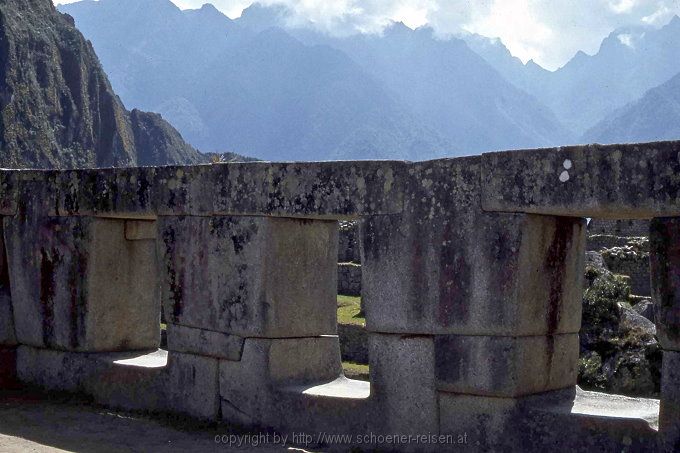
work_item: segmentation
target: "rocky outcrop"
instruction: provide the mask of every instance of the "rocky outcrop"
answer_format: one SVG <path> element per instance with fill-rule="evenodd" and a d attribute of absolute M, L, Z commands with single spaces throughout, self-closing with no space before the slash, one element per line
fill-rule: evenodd
<path fill-rule="evenodd" d="M 648 299 L 643 299 L 631 304 L 635 299 L 630 297 L 630 286 L 626 277 L 614 274 L 602 267 L 595 266 L 591 261 L 586 268 L 586 288 L 584 292 L 582 326 L 580 334 L 580 346 L 579 385 L 585 388 L 621 394 L 652 396 L 658 395 L 660 387 L 661 349 L 656 337 L 655 324 L 640 313 L 650 313 Z"/>
<path fill-rule="evenodd" d="M 90 43 L 76 30 L 72 17 L 57 12 L 50 0 L 0 0 L 0 166 L 8 168 L 58 168 L 154 165 L 181 163 L 190 164 L 202 162 L 205 158 L 182 139 L 178 132 L 158 115 L 136 111 L 128 112 L 113 91 Z"/>

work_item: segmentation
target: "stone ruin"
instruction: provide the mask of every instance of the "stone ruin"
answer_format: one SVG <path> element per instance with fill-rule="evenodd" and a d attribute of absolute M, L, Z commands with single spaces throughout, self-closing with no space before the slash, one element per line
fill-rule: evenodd
<path fill-rule="evenodd" d="M 129 410 L 171 412 L 197 418 L 288 432 L 359 434 L 372 433 L 412 436 L 408 449 L 458 449 L 460 445 L 432 445 L 443 434 L 481 450 L 542 451 L 547 448 L 677 451 L 680 446 L 680 142 L 620 146 L 588 146 L 485 154 L 480 156 L 412 163 L 393 161 L 302 163 L 233 163 L 198 166 L 58 171 L 1 171 L 0 176 L 0 211 L 3 227 L 0 311 L 0 386 L 22 383 L 53 390 L 85 393 L 102 405 Z M 650 257 L 657 330 L 664 351 L 661 401 L 581 391 L 576 385 L 587 218 L 651 219 Z M 370 382 L 347 380 L 342 373 L 336 321 L 338 221 L 360 219 L 363 301 L 369 338 Z M 161 305 L 167 321 L 167 350 L 159 350 Z M 369 448 L 402 449 L 408 445 L 387 444 Z"/>
<path fill-rule="evenodd" d="M 607 268 L 614 273 L 627 276 L 633 293 L 638 296 L 651 296 L 649 261 L 649 220 L 621 219 L 617 220 L 603 219 L 591 219 L 588 225 L 588 234 L 586 246 L 587 250 L 601 255 Z"/>

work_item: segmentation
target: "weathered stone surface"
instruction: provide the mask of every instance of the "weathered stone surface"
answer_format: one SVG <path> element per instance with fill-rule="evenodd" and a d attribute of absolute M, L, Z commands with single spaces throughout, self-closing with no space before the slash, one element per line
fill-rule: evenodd
<path fill-rule="evenodd" d="M 338 263 L 352 263 L 361 264 L 361 251 L 359 229 L 359 222 L 355 220 L 349 221 L 339 221 L 339 236 L 338 259 Z"/>
<path fill-rule="evenodd" d="M 58 170 L 30 170 L 17 173 L 19 198 L 17 213 L 31 212 L 45 216 L 96 216 L 141 219 L 152 219 L 156 217 L 157 196 L 153 191 L 156 168 L 112 168 L 108 169 L 56 171 Z"/>
<path fill-rule="evenodd" d="M 343 361 L 347 361 L 362 364 L 369 364 L 368 339 L 369 334 L 363 325 L 347 324 L 338 324 L 338 333 Z"/>
<path fill-rule="evenodd" d="M 113 351 L 157 348 L 160 340 L 159 325 L 160 307 L 157 287 L 155 245 L 153 241 L 125 241 L 123 221 L 82 217 L 41 217 L 21 215 L 3 218 L 10 270 L 12 300 L 20 301 L 13 305 L 18 343 L 28 345 L 78 351 Z"/>
<path fill-rule="evenodd" d="M 649 219 L 610 219 L 592 218 L 588 224 L 588 236 L 601 235 L 618 238 L 644 237 L 649 235 Z"/>
<path fill-rule="evenodd" d="M 11 299 L 9 288 L 0 286 L 0 346 L 10 346 L 16 344 L 16 339 L 14 321 Z"/>
<path fill-rule="evenodd" d="M 637 246 L 632 245 L 632 240 L 631 243 L 621 247 L 615 247 L 607 249 L 603 249 L 601 253 L 608 269 L 614 273 L 629 277 L 631 289 L 633 294 L 641 296 L 648 296 L 651 294 L 650 279 L 649 251 L 643 251 Z"/>
<path fill-rule="evenodd" d="M 14 321 L 14 317 L 10 289 L 9 270 L 5 248 L 4 229 L 0 218 L 0 347 L 5 346 L 11 346 L 16 344 L 16 339 Z"/>
<path fill-rule="evenodd" d="M 671 452 L 680 450 L 680 352 L 668 351 L 664 351 L 663 354 L 661 386 L 661 397 L 659 417 L 659 425 L 661 446 L 663 451 Z"/>
<path fill-rule="evenodd" d="M 215 193 L 219 190 L 215 182 L 215 165 L 203 165 L 190 167 L 178 166 L 159 167 L 155 169 L 153 190 L 156 212 L 160 215 L 212 215 Z"/>
<path fill-rule="evenodd" d="M 437 392 L 440 415 L 440 434 L 449 436 L 452 441 L 463 440 L 461 447 L 477 451 L 512 451 L 513 443 L 519 451 L 520 434 L 513 427 L 513 421 L 520 413 L 518 408 L 520 401 L 514 398 L 505 398 Z M 521 447 L 530 451 L 530 446 L 525 442 Z"/>
<path fill-rule="evenodd" d="M 646 144 L 573 146 L 549 149 L 488 153 L 482 156 L 482 202 L 484 210 L 519 212 L 564 216 L 636 219 L 680 215 L 680 142 L 662 142 Z"/>
<path fill-rule="evenodd" d="M 652 292 L 652 296 L 655 306 L 655 312 L 658 338 L 664 350 L 680 351 L 680 218 L 654 218 L 650 225 L 650 261 Z"/>
<path fill-rule="evenodd" d="M 125 220 L 125 240 L 155 240 L 157 237 L 157 225 L 155 221 Z"/>
<path fill-rule="evenodd" d="M 212 358 L 176 353 L 169 354 L 161 350 L 149 353 L 83 353 L 49 350 L 20 345 L 17 356 L 18 376 L 21 381 L 47 389 L 82 393 L 92 396 L 96 402 L 120 409 L 153 411 L 183 414 L 202 419 L 218 420 L 218 361 Z"/>
<path fill-rule="evenodd" d="M 203 419 L 218 420 L 220 411 L 219 384 L 219 361 L 211 358 L 173 352 L 169 354 L 168 363 L 168 373 L 164 384 L 165 388 L 164 396 L 166 400 L 163 407 L 167 412 L 181 413 Z"/>
<path fill-rule="evenodd" d="M 16 213 L 17 205 L 18 187 L 17 180 L 17 172 L 10 170 L 0 170 L 0 215 L 13 215 Z"/>
<path fill-rule="evenodd" d="M 622 276 L 613 274 L 605 269 L 588 266 L 586 270 L 586 286 L 583 298 L 583 321 L 580 333 L 579 384 L 585 389 L 630 395 L 658 395 L 660 382 L 661 350 L 655 335 L 656 331 L 654 324 L 641 316 L 630 305 L 630 287 L 627 279 Z"/>
<path fill-rule="evenodd" d="M 238 216 L 240 217 L 160 217 L 159 222 L 159 256 L 161 260 L 161 292 L 166 316 L 171 323 L 243 336 L 278 337 L 299 337 L 336 333 L 337 222 Z"/>
<path fill-rule="evenodd" d="M 531 335 L 579 332 L 580 306 L 585 224 L 581 219 L 505 214 L 483 213 L 480 208 L 480 158 L 463 158 L 421 163 L 409 167 L 409 179 L 406 191 L 405 213 L 397 216 L 371 216 L 362 221 L 364 253 L 362 267 L 362 291 L 368 329 L 372 331 L 432 334 Z"/>
<path fill-rule="evenodd" d="M 216 359 L 188 354 L 182 354 L 175 352 L 169 353 L 159 350 L 156 354 L 166 358 L 167 366 L 157 368 L 153 362 L 146 364 L 139 357 L 130 359 L 120 359 L 115 356 L 107 357 L 93 357 L 89 359 L 105 363 L 98 373 L 92 375 L 85 383 L 85 392 L 93 396 L 98 403 L 127 410 L 149 410 L 188 415 L 195 418 L 217 421 L 219 410 L 218 363 Z"/>
<path fill-rule="evenodd" d="M 375 415 L 372 421 L 372 430 L 378 433 L 423 434 L 438 433 L 437 401 L 434 370 L 435 352 L 432 337 L 423 336 L 389 335 L 370 333 L 369 338 L 369 355 L 371 382 L 371 396 L 375 405 Z"/>
<path fill-rule="evenodd" d="M 4 172 L 0 184 L 0 194 L 7 194 L 0 205 L 0 214 L 13 215 L 18 207 L 14 197 L 18 193 L 19 209 L 37 211 L 51 216 L 71 215 L 100 216 L 139 219 L 151 219 L 158 215 L 257 215 L 335 219 L 350 218 L 368 214 L 385 214 L 401 212 L 403 204 L 403 184 L 406 162 L 362 161 L 357 162 L 285 163 L 252 162 L 205 165 L 102 169 L 92 170 L 33 170 L 17 172 Z"/>
<path fill-rule="evenodd" d="M 652 336 L 656 335 L 656 328 L 655 324 L 632 308 L 622 307 L 620 325 L 622 330 L 627 331 L 634 330 L 645 336 Z"/>
<path fill-rule="evenodd" d="M 244 342 L 244 338 L 219 332 L 193 328 L 174 324 L 167 324 L 167 345 L 169 351 L 173 351 L 212 357 L 223 359 L 236 361 L 240 360 Z"/>
<path fill-rule="evenodd" d="M 339 295 L 360 296 L 361 294 L 361 265 L 353 263 L 338 263 L 338 286 L 337 291 Z"/>
<path fill-rule="evenodd" d="M 17 386 L 16 348 L 15 346 L 6 346 L 0 345 L 0 390 L 7 388 L 11 388 Z"/>
<path fill-rule="evenodd" d="M 654 303 L 649 299 L 644 299 L 639 302 L 633 306 L 633 310 L 653 323 L 655 322 L 655 314 Z"/>
<path fill-rule="evenodd" d="M 511 431 L 505 432 L 518 441 L 513 444 L 506 444 L 502 451 L 544 451 L 554 448 L 583 452 L 604 451 L 656 451 L 659 402 L 653 399 L 633 398 L 602 393 L 584 391 L 577 387 L 575 393 L 571 390 L 553 392 L 520 399 L 520 411 Z"/>
<path fill-rule="evenodd" d="M 82 382 L 87 376 L 97 369 L 96 363 L 92 363 L 91 370 L 87 370 L 85 363 L 86 355 L 79 353 L 71 353 L 49 349 L 41 349 L 28 346 L 18 346 L 17 351 L 17 377 L 21 382 L 49 390 L 72 392 L 85 391 Z"/>
<path fill-rule="evenodd" d="M 455 394 L 439 392 L 441 434 L 450 435 L 453 441 L 464 435 L 467 441 L 464 446 L 474 451 L 539 452 L 555 448 L 581 452 L 604 451 L 654 451 L 656 446 L 656 422 L 658 411 L 658 400 L 638 399 L 584 391 L 578 388 L 550 392 L 534 396 L 521 398 L 503 398 Z"/>
<path fill-rule="evenodd" d="M 607 270 L 607 266 L 603 259 L 602 255 L 598 252 L 592 251 L 586 251 L 585 265 L 587 266 L 589 265 L 599 269 L 603 269 Z"/>
<path fill-rule="evenodd" d="M 246 339 L 241 362 L 220 360 L 220 389 L 222 414 L 225 421 L 247 424 L 263 424 L 274 427 L 304 427 L 309 418 L 305 411 L 300 399 L 304 389 L 311 388 L 316 385 L 333 382 L 342 375 L 338 336 L 287 339 Z M 289 397 L 282 394 L 288 389 Z"/>
<path fill-rule="evenodd" d="M 443 391 L 467 394 L 503 397 L 514 397 L 571 387 L 576 384 L 578 358 L 579 350 L 577 333 L 551 336 L 510 337 L 468 336 L 435 336 L 434 340 L 437 389 Z"/>
<path fill-rule="evenodd" d="M 402 210 L 403 177 L 406 167 L 405 162 L 387 161 L 362 161 L 356 162 L 269 163 L 265 162 L 237 163 L 215 165 L 215 183 L 218 188 L 215 197 L 215 214 L 236 214 L 325 217 L 334 219 L 355 217 L 357 215 L 398 213 Z"/>
<path fill-rule="evenodd" d="M 20 343 L 17 362 L 20 379 L 49 388 L 85 392 L 102 404 L 134 410 L 168 411 L 206 418 L 296 432 L 420 434 L 465 433 L 499 439 L 501 443 L 476 445 L 482 449 L 538 451 L 567 445 L 571 448 L 644 449 L 655 436 L 648 410 L 654 403 L 644 403 L 644 415 L 631 411 L 630 401 L 594 414 L 598 399 L 527 402 L 542 392 L 573 388 L 576 381 L 584 251 L 584 221 L 576 218 L 482 211 L 482 158 L 475 157 L 409 164 L 384 162 L 323 164 L 242 164 L 92 172 L 21 172 L 16 215 L 6 218 L 12 297 Z M 331 219 L 363 216 L 364 287 L 370 342 L 371 384 L 347 380 L 342 374 L 336 326 L 337 226 Z M 658 288 L 675 305 L 674 229 L 660 231 Z M 617 306 L 616 341 L 653 337 L 653 327 L 627 305 Z M 169 353 L 105 353 L 92 351 L 129 350 L 136 344 L 157 344 L 159 307 L 158 281 L 168 321 Z M 609 366 L 603 356 L 602 366 L 626 372 L 633 368 Z M 3 347 L 0 357 L 11 357 L 14 348 Z M 673 403 L 673 384 L 664 397 Z M 665 229 L 676 220 L 661 219 Z M 139 184 L 142 171 L 150 178 Z"/>

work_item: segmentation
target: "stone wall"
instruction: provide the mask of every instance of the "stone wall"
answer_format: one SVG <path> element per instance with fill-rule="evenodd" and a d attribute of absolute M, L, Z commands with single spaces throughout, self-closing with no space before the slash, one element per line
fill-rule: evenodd
<path fill-rule="evenodd" d="M 353 263 L 338 263 L 338 287 L 337 292 L 342 295 L 357 296 L 361 296 L 361 265 Z"/>
<path fill-rule="evenodd" d="M 368 334 L 365 328 L 359 325 L 343 324 L 338 324 L 338 334 L 340 343 L 340 347 L 343 361 L 347 361 L 362 364 L 369 364 L 368 343 Z"/>
<path fill-rule="evenodd" d="M 588 225 L 588 235 L 605 235 L 621 237 L 636 237 L 649 236 L 649 220 L 623 219 L 616 220 L 606 219 L 602 219 L 592 218 Z"/>
<path fill-rule="evenodd" d="M 674 449 L 680 441 L 677 344 L 678 294 L 680 191 L 680 142 L 647 145 L 575 147 L 485 154 L 481 156 L 421 162 L 232 163 L 200 166 L 62 171 L 0 171 L 0 201 L 10 298 L 0 298 L 0 311 L 13 314 L 0 323 L 3 378 L 54 390 L 84 392 L 99 404 L 131 410 L 163 411 L 232 424 L 290 432 L 453 436 L 485 451 L 543 451 L 548 448 L 599 451 Z M 656 400 L 630 400 L 576 389 L 586 230 L 585 217 L 653 218 L 651 241 L 652 290 L 658 313 L 656 321 L 664 356 L 660 416 Z M 338 221 L 361 219 L 359 235 L 370 383 L 347 380 L 342 373 L 336 317 Z M 167 322 L 167 350 L 158 350 L 161 305 Z M 393 450 L 394 445 L 372 445 L 361 448 Z"/>
<path fill-rule="evenodd" d="M 640 254 L 626 253 L 626 250 L 618 249 L 609 249 L 603 253 L 603 257 L 608 269 L 613 273 L 627 276 L 630 280 L 631 290 L 634 295 L 645 296 L 651 295 L 651 290 L 649 260 L 649 254 Z"/>
<path fill-rule="evenodd" d="M 646 296 L 651 295 L 649 259 L 649 220 L 614 220 L 592 219 L 588 226 L 587 250 L 601 253 L 609 270 L 617 274 L 629 276 L 632 290 L 635 295 Z"/>
<path fill-rule="evenodd" d="M 341 221 L 339 224 L 339 235 L 338 258 L 338 263 L 352 263 L 361 264 L 358 222 L 356 221 Z"/>

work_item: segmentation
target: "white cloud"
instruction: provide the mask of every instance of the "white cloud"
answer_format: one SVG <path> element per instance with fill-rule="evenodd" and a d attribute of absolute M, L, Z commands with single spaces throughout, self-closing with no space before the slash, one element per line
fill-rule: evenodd
<path fill-rule="evenodd" d="M 333 33 L 379 32 L 392 21 L 401 21 L 413 28 L 429 23 L 440 35 L 455 34 L 467 31 L 501 39 L 513 54 L 525 61 L 531 59 L 550 69 L 560 67 L 580 49 L 588 53 L 596 52 L 604 38 L 618 27 L 641 24 L 662 25 L 669 21 L 674 14 L 680 14 L 680 0 L 387 0 L 259 0 L 264 4 L 284 4 L 292 11 L 292 21 L 312 23 L 319 29 Z M 182 8 L 197 8 L 209 1 L 230 17 L 237 17 L 254 0 L 171 0 Z M 54 0 L 58 3 L 70 3 L 76 0 Z"/>
<path fill-rule="evenodd" d="M 666 6 L 660 6 L 657 10 L 646 16 L 642 17 L 642 22 L 649 25 L 662 25 L 668 22 L 674 15 L 678 14 L 677 9 L 672 9 Z"/>
<path fill-rule="evenodd" d="M 635 7 L 639 0 L 618 0 L 610 2 L 610 7 L 615 13 L 620 14 L 627 13 L 631 11 Z"/>
<path fill-rule="evenodd" d="M 631 34 L 619 34 L 617 37 L 620 42 L 628 47 L 633 48 L 634 48 L 633 37 Z"/>

